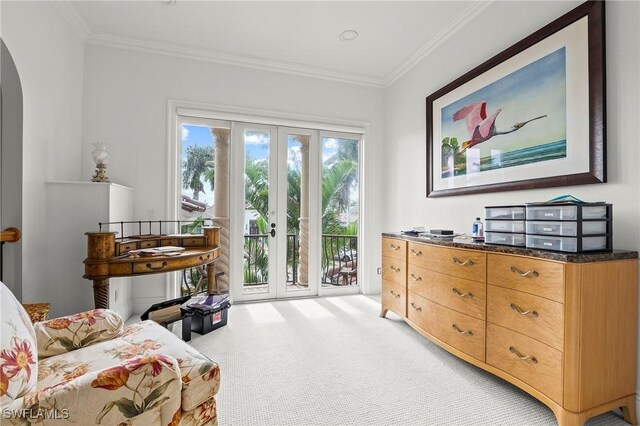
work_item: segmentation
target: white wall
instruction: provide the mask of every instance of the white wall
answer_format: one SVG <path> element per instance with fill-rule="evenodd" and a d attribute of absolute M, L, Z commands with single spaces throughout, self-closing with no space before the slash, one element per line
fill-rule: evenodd
<path fill-rule="evenodd" d="M 43 289 L 55 286 L 56 291 L 62 292 L 73 291 L 66 283 L 49 282 L 43 260 L 47 254 L 42 243 L 47 226 L 47 216 L 45 206 L 45 180 L 77 180 L 80 176 L 84 50 L 84 43 L 66 22 L 53 2 L 2 2 L 1 4 L 1 36 L 12 55 L 21 80 L 23 93 L 23 228 L 22 297 L 25 302 L 43 301 Z"/>
<path fill-rule="evenodd" d="M 98 141 L 110 144 L 111 158 L 109 173 L 112 181 L 135 188 L 134 218 L 147 219 L 147 211 L 154 210 L 156 220 L 165 218 L 166 201 L 167 141 L 167 100 L 179 100 L 279 112 L 370 122 L 371 132 L 365 146 L 368 172 L 365 182 L 368 204 L 365 229 L 374 238 L 366 244 L 366 252 L 371 260 L 364 271 L 364 281 L 373 283 L 369 291 L 379 292 L 379 280 L 375 272 L 380 259 L 379 240 L 382 204 L 381 188 L 382 184 L 382 90 L 278 73 L 236 67 L 88 44 L 86 51 L 84 113 L 83 178 L 89 178 L 93 170 L 89 143 Z M 134 311 L 138 311 L 156 301 L 162 300 L 164 293 L 162 274 L 135 279 L 133 285 Z"/>
<path fill-rule="evenodd" d="M 425 97 L 433 92 L 574 7 L 576 2 L 495 2 L 463 30 L 457 32 L 422 62 L 389 88 L 385 94 L 385 112 L 386 148 L 384 229 L 389 231 L 404 229 L 414 225 L 425 225 L 429 228 L 447 228 L 468 232 L 475 216 L 484 216 L 483 206 L 488 205 L 518 204 L 531 201 L 543 201 L 557 195 L 569 193 L 582 199 L 594 201 L 605 200 L 614 205 L 614 244 L 616 248 L 640 250 L 640 213 L 639 174 L 640 154 L 638 139 L 640 132 L 640 32 L 637 25 L 640 20 L 640 2 L 606 2 L 607 127 L 608 183 L 602 184 L 426 199 L 425 170 L 426 152 Z"/>

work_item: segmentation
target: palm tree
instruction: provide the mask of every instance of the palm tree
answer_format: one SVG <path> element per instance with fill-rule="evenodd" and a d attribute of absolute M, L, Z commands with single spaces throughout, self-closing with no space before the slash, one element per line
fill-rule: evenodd
<path fill-rule="evenodd" d="M 268 168 L 268 162 L 264 161 L 247 159 L 245 166 L 245 200 L 248 207 L 257 211 L 264 221 L 268 221 L 268 213 L 269 207 L 268 203 L 269 193 Z"/>
<path fill-rule="evenodd" d="M 323 169 L 322 188 L 322 200 L 321 209 L 324 228 L 338 222 L 336 208 L 339 204 L 338 195 L 346 183 L 350 175 L 356 167 L 355 163 L 347 160 L 343 160 Z M 268 164 L 263 161 L 247 160 L 245 166 L 245 198 L 247 206 L 256 211 L 265 222 L 268 220 L 268 196 L 269 192 L 268 177 Z M 287 202 L 288 232 L 296 232 L 298 228 L 298 221 L 300 214 L 300 168 L 290 168 L 288 172 L 288 192 Z"/>
<path fill-rule="evenodd" d="M 324 167 L 333 166 L 341 162 L 346 161 L 352 162 L 355 165 L 345 178 L 343 184 L 340 188 L 338 197 L 336 200 L 336 207 L 341 211 L 345 211 L 351 207 L 350 205 L 351 193 L 355 185 L 358 181 L 359 144 L 357 140 L 345 139 L 340 139 L 336 153 L 324 161 Z"/>
<path fill-rule="evenodd" d="M 213 161 L 213 146 L 200 146 L 192 145 L 187 147 L 186 152 L 186 159 L 183 163 L 183 188 L 193 190 L 193 200 L 199 200 L 199 192 L 205 193 L 204 185 L 202 181 L 202 177 L 208 168 L 207 164 Z M 214 187 L 211 184 L 211 189 Z"/>
<path fill-rule="evenodd" d="M 331 231 L 339 234 L 342 230 L 338 220 L 337 197 L 351 172 L 356 168 L 356 164 L 350 161 L 343 160 L 323 169 L 322 188 L 322 214 L 323 232 Z M 248 159 L 245 164 L 245 198 L 247 207 L 256 211 L 259 216 L 257 222 L 259 231 L 262 235 L 267 233 L 269 183 L 268 178 L 268 162 Z M 299 229 L 301 182 L 300 167 L 290 167 L 287 174 L 288 185 L 287 208 L 287 233 L 298 235 Z M 267 258 L 261 245 L 253 243 L 249 240 L 245 245 L 245 261 L 252 264 L 256 276 L 251 275 L 252 271 L 245 271 L 245 283 L 262 283 L 267 274 Z"/>
<path fill-rule="evenodd" d="M 339 212 L 342 208 L 344 202 L 343 197 L 345 186 L 349 190 L 350 183 L 349 181 L 352 176 L 353 171 L 358 169 L 356 163 L 348 160 L 343 160 L 323 169 L 322 186 L 322 214 L 323 232 L 331 228 L 335 228 L 338 223 L 337 217 Z M 349 205 L 347 201 L 347 209 Z"/>

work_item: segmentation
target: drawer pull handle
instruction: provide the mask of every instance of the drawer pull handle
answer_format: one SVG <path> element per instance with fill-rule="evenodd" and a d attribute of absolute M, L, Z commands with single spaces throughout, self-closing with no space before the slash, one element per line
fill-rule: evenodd
<path fill-rule="evenodd" d="M 415 276 L 413 273 L 411 274 L 410 275 L 411 280 L 418 282 L 422 281 L 422 277 L 418 276 L 419 277 Z"/>
<path fill-rule="evenodd" d="M 417 307 L 413 302 L 409 305 L 413 306 L 411 307 L 417 311 L 422 311 L 422 308 L 421 307 Z"/>
<path fill-rule="evenodd" d="M 516 267 L 515 266 L 511 266 L 510 271 L 522 277 L 529 277 L 527 276 L 538 277 L 539 275 L 538 271 L 532 270 L 524 272 L 520 270 Z"/>
<path fill-rule="evenodd" d="M 452 328 L 456 330 L 459 334 L 465 336 L 463 335 L 473 336 L 473 332 L 470 330 L 461 330 L 456 324 L 452 324 Z"/>
<path fill-rule="evenodd" d="M 452 258 L 454 259 L 452 259 L 454 263 L 460 266 L 465 266 L 469 265 L 470 266 L 474 265 L 474 263 L 471 259 L 464 261 L 462 261 L 455 257 Z"/>
<path fill-rule="evenodd" d="M 468 297 L 472 299 L 473 295 L 471 292 L 467 292 L 469 291 L 463 293 L 461 292 L 456 288 L 452 288 L 452 291 L 457 295 L 462 298 Z"/>
<path fill-rule="evenodd" d="M 400 272 L 400 268 L 394 267 L 396 266 L 391 265 L 390 268 L 393 272 Z"/>
<path fill-rule="evenodd" d="M 396 293 L 392 290 L 390 290 L 390 295 L 391 293 L 394 297 L 399 298 L 400 296 L 400 294 Z"/>
<path fill-rule="evenodd" d="M 400 246 L 397 246 L 393 244 L 390 244 L 390 248 L 395 251 L 399 250 L 400 248 Z"/>
<path fill-rule="evenodd" d="M 519 314 L 523 316 L 525 316 L 530 315 L 534 317 L 538 317 L 539 314 L 534 310 L 529 310 L 525 311 L 520 308 L 516 305 L 512 303 L 511 305 L 510 303 L 510 308 L 514 310 Z"/>
<path fill-rule="evenodd" d="M 521 360 L 526 361 L 530 361 L 534 364 L 537 364 L 538 360 L 535 356 L 525 356 L 518 351 L 517 349 L 512 346 L 510 348 L 509 346 L 509 351 L 513 353 L 521 359 Z"/>
<path fill-rule="evenodd" d="M 417 251 L 413 249 L 411 249 L 411 254 L 415 256 L 420 256 L 422 255 L 422 251 Z"/>
<path fill-rule="evenodd" d="M 156 267 L 152 266 L 152 264 L 151 263 L 147 263 L 146 266 L 148 269 L 155 270 L 160 270 L 167 266 L 167 262 L 165 260 L 160 266 Z"/>

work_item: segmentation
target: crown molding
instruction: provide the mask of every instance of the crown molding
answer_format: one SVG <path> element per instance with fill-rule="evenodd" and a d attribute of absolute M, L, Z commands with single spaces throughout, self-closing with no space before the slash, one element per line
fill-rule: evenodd
<path fill-rule="evenodd" d="M 182 58 L 284 73 L 378 88 L 387 88 L 426 58 L 436 49 L 473 19 L 490 6 L 495 0 L 483 0 L 472 2 L 453 20 L 406 60 L 384 78 L 379 78 L 330 70 L 322 68 L 223 51 L 190 46 L 186 45 L 104 32 L 92 32 L 89 27 L 71 3 L 66 1 L 59 1 L 53 2 L 61 14 L 84 41 L 89 44 L 120 48 L 134 51 L 147 52 Z"/>
<path fill-rule="evenodd" d="M 474 18 L 487 8 L 494 0 L 485 0 L 483 1 L 474 1 L 462 11 L 462 13 L 444 27 L 422 47 L 394 70 L 383 80 L 383 87 L 388 87 L 423 60 L 437 48 Z"/>
<path fill-rule="evenodd" d="M 67 22 L 81 39 L 85 43 L 91 32 L 89 27 L 73 5 L 67 1 L 56 1 L 52 2 L 60 14 Z"/>
<path fill-rule="evenodd" d="M 279 61 L 247 55 L 243 55 L 222 51 L 189 46 L 181 44 L 156 41 L 147 39 L 102 32 L 91 32 L 86 43 L 144 52 L 149 52 L 171 56 L 250 68 L 273 71 L 346 83 L 380 88 L 384 87 L 383 79 L 355 74 L 329 70 L 321 68 Z"/>

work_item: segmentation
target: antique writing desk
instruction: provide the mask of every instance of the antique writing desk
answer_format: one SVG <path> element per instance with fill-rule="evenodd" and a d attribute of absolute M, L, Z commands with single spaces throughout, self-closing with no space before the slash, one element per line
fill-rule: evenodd
<path fill-rule="evenodd" d="M 115 232 L 87 232 L 88 240 L 88 252 L 87 257 L 84 261 L 85 267 L 85 273 L 83 277 L 93 281 L 94 301 L 96 309 L 109 307 L 109 277 L 124 277 L 177 271 L 197 266 L 206 266 L 207 274 L 207 292 L 212 295 L 215 291 L 215 260 L 219 255 L 219 227 L 204 227 L 203 235 L 158 235 L 141 238 L 126 237 L 119 239 L 115 238 Z M 171 256 L 134 257 L 125 255 L 131 250 L 159 247 L 164 246 L 176 246 L 186 248 L 179 255 Z"/>

